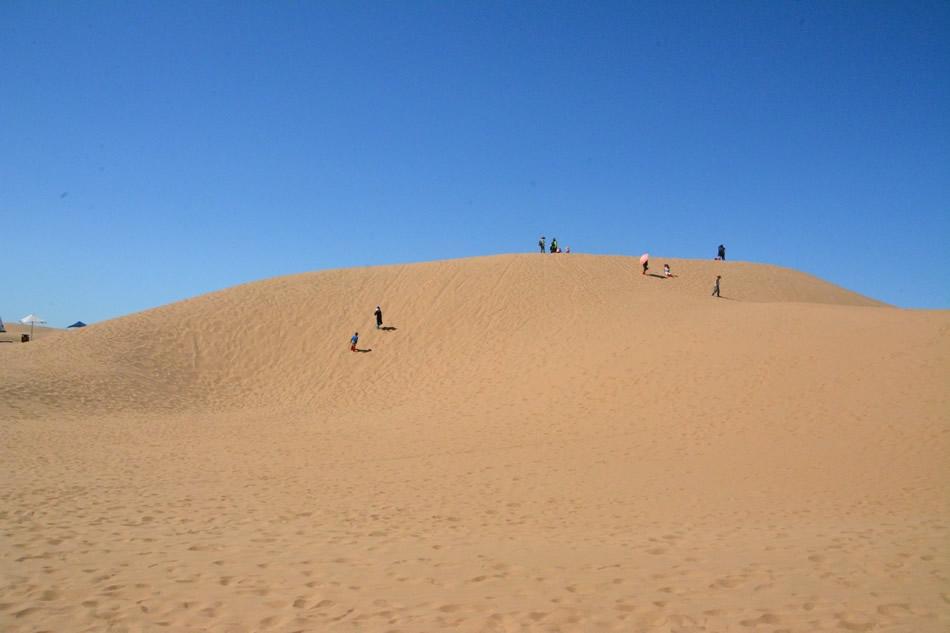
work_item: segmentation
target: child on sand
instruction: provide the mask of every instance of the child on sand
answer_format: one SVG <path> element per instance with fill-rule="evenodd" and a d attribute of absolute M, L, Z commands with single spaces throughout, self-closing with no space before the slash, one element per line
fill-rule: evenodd
<path fill-rule="evenodd" d="M 664 264 L 664 274 L 666 278 L 670 278 L 673 277 L 669 264 Z"/>
<path fill-rule="evenodd" d="M 357 351 L 356 346 L 358 342 L 359 337 L 358 332 L 355 332 L 350 341 L 351 342 L 351 346 L 350 348 L 352 352 L 356 352 Z"/>
<path fill-rule="evenodd" d="M 720 297 L 720 282 L 721 276 L 717 275 L 715 283 L 712 293 L 711 297 L 712 296 Z"/>
<path fill-rule="evenodd" d="M 643 269 L 641 274 L 646 275 L 647 271 L 648 271 L 649 267 L 648 265 L 649 261 L 648 259 L 644 259 L 642 262 L 642 267 Z"/>
<path fill-rule="evenodd" d="M 377 306 L 374 313 L 376 320 L 376 328 L 379 329 L 381 328 L 383 321 L 382 314 L 380 306 Z"/>

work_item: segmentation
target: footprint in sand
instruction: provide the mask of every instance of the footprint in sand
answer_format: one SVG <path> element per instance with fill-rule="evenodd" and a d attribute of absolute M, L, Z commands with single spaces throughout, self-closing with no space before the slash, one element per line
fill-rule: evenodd
<path fill-rule="evenodd" d="M 771 613 L 765 613 L 756 618 L 741 620 L 740 625 L 748 627 L 754 627 L 762 625 L 768 625 L 777 624 L 780 620 L 779 616 Z"/>
<path fill-rule="evenodd" d="M 733 588 L 739 586 L 745 580 L 745 576 L 728 576 L 716 580 L 709 588 Z"/>
<path fill-rule="evenodd" d="M 891 617 L 907 616 L 910 612 L 909 604 L 904 603 L 891 603 L 878 606 L 876 610 L 879 614 Z"/>
<path fill-rule="evenodd" d="M 864 621 L 860 616 L 837 615 L 838 622 L 838 626 L 849 631 L 858 631 L 856 632 L 868 631 L 876 627 L 876 623 Z"/>

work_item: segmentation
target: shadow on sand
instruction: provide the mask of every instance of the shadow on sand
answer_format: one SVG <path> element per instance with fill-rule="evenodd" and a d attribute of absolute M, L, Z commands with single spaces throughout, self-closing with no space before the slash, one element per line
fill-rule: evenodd
<path fill-rule="evenodd" d="M 354 351 L 361 353 L 368 353 L 372 351 L 372 348 L 363 349 L 359 348 L 358 348 Z"/>
<path fill-rule="evenodd" d="M 394 326 L 386 326 L 379 328 L 382 331 L 394 331 L 398 329 Z"/>
<path fill-rule="evenodd" d="M 648 273 L 648 276 L 655 277 L 655 278 L 664 279 L 666 278 L 665 275 L 656 273 Z"/>

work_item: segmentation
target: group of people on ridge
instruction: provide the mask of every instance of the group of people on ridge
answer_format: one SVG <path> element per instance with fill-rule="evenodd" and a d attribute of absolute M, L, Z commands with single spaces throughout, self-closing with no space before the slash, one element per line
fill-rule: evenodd
<path fill-rule="evenodd" d="M 552 239 L 550 245 L 550 253 L 554 254 L 557 253 L 561 253 L 562 251 L 559 245 L 556 237 Z M 539 249 L 542 254 L 546 252 L 546 237 L 542 235 L 538 242 Z M 570 248 L 568 245 L 563 252 L 570 253 Z"/>
<path fill-rule="evenodd" d="M 645 253 L 641 258 L 642 270 L 641 274 L 646 275 L 649 268 L 649 256 Z M 720 290 L 720 285 L 721 275 L 717 275 L 712 292 L 712 296 L 721 297 Z M 721 261 L 725 261 L 725 247 L 721 243 L 718 248 L 717 256 L 714 260 Z M 663 277 L 670 278 L 677 276 L 672 274 L 669 264 L 664 264 L 664 273 Z"/>

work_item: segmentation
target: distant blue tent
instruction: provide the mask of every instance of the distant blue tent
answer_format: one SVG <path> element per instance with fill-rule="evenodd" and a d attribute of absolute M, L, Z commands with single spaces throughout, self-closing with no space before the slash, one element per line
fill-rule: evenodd
<path fill-rule="evenodd" d="M 86 325 L 88 325 L 81 321 L 78 321 L 66 327 L 69 328 L 77 328 L 86 327 Z"/>

